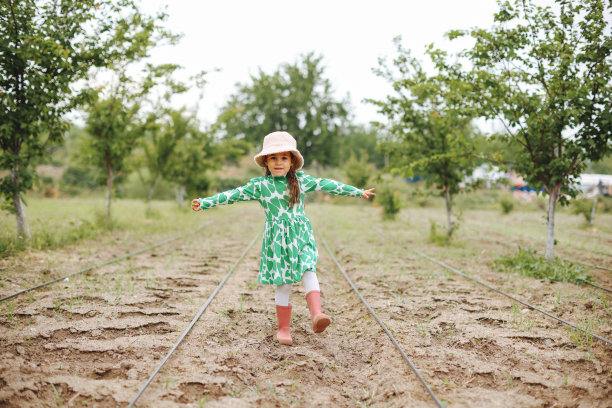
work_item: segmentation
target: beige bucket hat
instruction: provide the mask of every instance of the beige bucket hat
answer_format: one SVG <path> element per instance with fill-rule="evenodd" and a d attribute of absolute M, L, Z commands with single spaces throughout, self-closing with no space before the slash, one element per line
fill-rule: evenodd
<path fill-rule="evenodd" d="M 265 160 L 266 156 L 274 153 L 291 152 L 296 160 L 298 165 L 294 166 L 296 171 L 302 168 L 304 161 L 303 157 L 297 149 L 297 143 L 293 136 L 287 132 L 283 131 L 278 131 L 267 134 L 264 138 L 262 151 L 253 158 L 260 167 L 266 167 Z"/>

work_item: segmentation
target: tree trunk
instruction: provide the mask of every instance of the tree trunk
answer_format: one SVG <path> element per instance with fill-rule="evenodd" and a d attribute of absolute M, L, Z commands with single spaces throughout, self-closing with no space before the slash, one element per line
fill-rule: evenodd
<path fill-rule="evenodd" d="M 596 195 L 594 199 L 589 222 L 590 225 L 593 225 L 594 221 L 595 214 L 598 201 L 598 195 Z"/>
<path fill-rule="evenodd" d="M 447 236 L 451 237 L 452 231 L 451 209 L 451 199 L 448 185 L 445 190 L 445 194 L 446 214 L 447 218 L 446 222 L 447 232 Z"/>
<path fill-rule="evenodd" d="M 11 169 L 11 173 L 13 185 L 15 189 L 15 193 L 13 195 L 13 199 L 16 217 L 17 235 L 22 238 L 31 238 L 31 234 L 24 209 L 22 204 L 21 195 L 19 191 L 19 176 L 18 169 L 16 166 Z"/>
<path fill-rule="evenodd" d="M 547 231 L 547 240 L 545 256 L 547 259 L 552 261 L 554 256 L 553 253 L 555 241 L 554 238 L 555 211 L 556 205 L 559 195 L 561 186 L 561 182 L 556 182 L 549 194 L 548 216 L 547 218 L 548 222 Z"/>
<path fill-rule="evenodd" d="M 154 179 L 151 184 L 149 190 L 147 198 L 147 206 L 149 213 L 151 210 L 151 202 L 154 192 L 155 192 L 156 182 L 157 179 Z"/>
<path fill-rule="evenodd" d="M 112 193 L 113 181 L 114 177 L 113 172 L 110 161 L 110 156 L 107 152 L 105 156 L 105 160 L 107 171 L 107 189 L 106 212 L 106 216 L 108 221 L 112 220 L 111 219 L 111 203 Z"/>
<path fill-rule="evenodd" d="M 179 208 L 182 208 L 184 205 L 184 198 L 186 193 L 186 189 L 184 185 L 179 185 L 181 186 L 175 186 L 175 198 L 178 204 Z"/>

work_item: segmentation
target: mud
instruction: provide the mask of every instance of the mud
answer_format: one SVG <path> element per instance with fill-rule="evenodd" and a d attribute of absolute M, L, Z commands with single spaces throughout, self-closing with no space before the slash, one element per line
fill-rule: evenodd
<path fill-rule="evenodd" d="M 136 406 L 167 407 L 317 407 L 419 407 L 435 405 L 404 360 L 336 268 L 321 241 L 323 235 L 347 273 L 440 399 L 451 407 L 612 407 L 611 347 L 573 332 L 554 321 L 455 275 L 408 251 L 411 246 L 572 322 L 589 324 L 594 332 L 611 339 L 610 296 L 570 284 L 551 284 L 493 271 L 489 263 L 507 248 L 467 236 L 457 247 L 441 248 L 427 244 L 426 213 L 404 212 L 396 223 L 382 223 L 372 207 L 312 206 L 308 208 L 317 236 L 320 256 L 318 270 L 324 309 L 332 318 L 332 325 L 322 334 L 313 334 L 302 285 L 293 285 L 292 347 L 279 345 L 275 340 L 276 322 L 273 287 L 260 285 L 256 281 L 261 240 L 257 241 L 187 337 L 141 397 Z M 4 303 L 1 324 L 0 407 L 63 406 L 126 407 L 264 223 L 259 207 L 245 203 L 197 214 L 199 223 L 209 218 L 215 222 L 195 236 L 159 247 L 154 250 Z M 90 243 L 3 261 L 2 268 L 19 268 L 0 290 L 2 296 L 29 285 L 168 238 L 152 236 L 134 240 Z M 600 254 L 574 252 L 589 259 Z"/>

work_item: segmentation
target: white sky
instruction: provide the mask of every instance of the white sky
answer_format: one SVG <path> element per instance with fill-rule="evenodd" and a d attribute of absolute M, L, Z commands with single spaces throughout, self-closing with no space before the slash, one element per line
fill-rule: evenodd
<path fill-rule="evenodd" d="M 392 39 L 401 34 L 404 47 L 412 50 L 413 55 L 423 60 L 425 47 L 430 43 L 448 51 L 459 51 L 457 46 L 453 50 L 443 36 L 448 30 L 459 28 L 490 27 L 497 7 L 495 0 L 453 0 L 405 1 L 381 0 L 375 1 L 315 0 L 307 1 L 255 0 L 247 1 L 143 0 L 141 5 L 144 12 L 152 13 L 166 6 L 169 17 L 165 27 L 184 35 L 178 45 L 157 48 L 152 55 L 153 63 L 176 63 L 185 67 L 185 77 L 201 70 L 213 71 L 216 67 L 222 71 L 208 74 L 199 116 L 206 124 L 214 121 L 220 109 L 236 90 L 235 83 L 250 83 L 250 75 L 256 75 L 260 67 L 265 73 L 272 73 L 283 63 L 296 63 L 301 55 L 311 51 L 323 56 L 322 64 L 326 68 L 325 76 L 330 79 L 337 100 L 349 94 L 356 123 L 364 123 L 381 118 L 373 106 L 362 102 L 364 98 L 382 99 L 390 90 L 388 84 L 382 79 L 375 76 L 371 69 L 377 66 L 379 57 L 387 56 L 392 59 L 396 54 Z M 176 101 L 191 108 L 195 103 L 195 93 Z M 467 44 L 456 44 L 463 47 Z"/>

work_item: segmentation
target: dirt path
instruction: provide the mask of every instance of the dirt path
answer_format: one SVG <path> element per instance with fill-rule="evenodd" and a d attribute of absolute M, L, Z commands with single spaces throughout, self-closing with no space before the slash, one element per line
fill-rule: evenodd
<path fill-rule="evenodd" d="M 573 342 L 566 329 L 534 312 L 513 308 L 510 301 L 436 268 L 427 261 L 405 252 L 406 245 L 423 247 L 423 232 L 396 224 L 381 223 L 369 208 L 308 206 L 317 233 L 322 233 L 367 301 L 374 308 L 439 397 L 453 407 L 506 407 L 515 406 L 608 407 L 612 405 L 611 349 L 594 340 L 587 351 Z M 197 223 L 209 218 L 216 222 L 193 239 L 178 241 L 103 270 L 14 301 L 10 318 L 6 313 L 2 320 L 0 375 L 0 406 L 126 406 L 264 223 L 260 208 L 244 203 L 207 212 Z M 295 285 L 290 301 L 294 304 L 292 331 L 294 346 L 280 346 L 275 339 L 274 289 L 256 283 L 261 239 L 252 248 L 203 316 L 139 401 L 136 406 L 275 407 L 341 406 L 404 407 L 434 406 L 430 397 L 336 268 L 317 235 L 320 257 L 318 269 L 324 309 L 332 318 L 332 324 L 323 334 L 313 334 L 302 285 Z M 487 269 L 484 254 L 475 273 L 520 292 L 527 281 L 531 299 L 546 305 L 553 291 L 538 282 L 500 278 Z M 577 318 L 590 310 L 575 297 L 564 308 L 567 318 Z M 467 268 L 470 250 L 436 253 Z M 597 307 L 600 328 L 610 337 L 609 317 Z M 42 262 L 55 262 L 61 251 L 40 255 Z"/>

